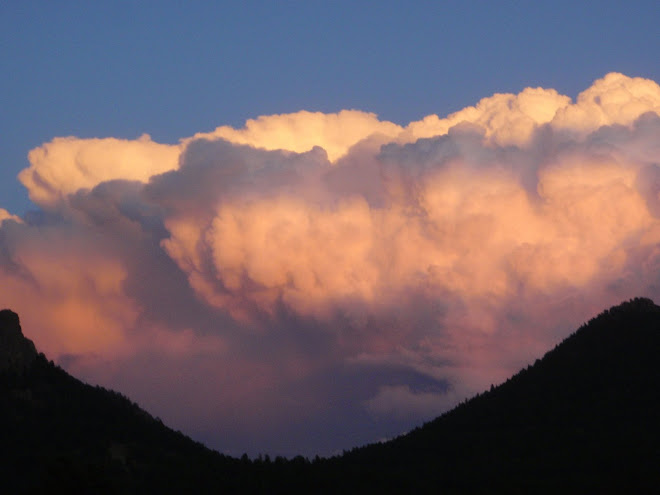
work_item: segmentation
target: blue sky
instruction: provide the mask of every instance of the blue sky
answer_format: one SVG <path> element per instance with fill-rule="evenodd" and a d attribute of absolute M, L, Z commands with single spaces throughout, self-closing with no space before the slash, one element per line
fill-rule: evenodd
<path fill-rule="evenodd" d="M 302 109 L 327 112 L 360 108 L 402 125 L 432 113 L 442 116 L 498 92 L 518 92 L 528 86 L 552 87 L 573 98 L 594 80 L 611 71 L 660 80 L 658 23 L 660 10 L 656 2 L 391 2 L 171 2 L 73 2 L 15 1 L 0 4 L 0 92 L 4 95 L 0 122 L 0 195 L 3 207 L 19 215 L 32 207 L 23 188 L 14 178 L 27 164 L 27 151 L 57 136 L 134 138 L 145 132 L 158 142 L 169 142 L 223 125 L 241 126 L 247 118 Z"/>

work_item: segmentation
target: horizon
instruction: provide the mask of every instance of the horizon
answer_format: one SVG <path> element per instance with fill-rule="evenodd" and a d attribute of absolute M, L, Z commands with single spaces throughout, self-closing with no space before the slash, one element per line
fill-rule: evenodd
<path fill-rule="evenodd" d="M 396 436 L 503 380 L 551 348 L 590 317 L 620 301 L 659 295 L 660 78 L 652 16 L 636 15 L 655 4 L 639 1 L 632 10 L 607 1 L 595 13 L 580 5 L 567 14 L 568 3 L 498 8 L 477 1 L 468 7 L 440 8 L 421 2 L 409 7 L 311 3 L 291 8 L 256 3 L 240 7 L 162 4 L 158 7 L 115 4 L 50 6 L 0 6 L 5 52 L 0 60 L 9 78 L 0 84 L 9 101 L 3 117 L 0 222 L 0 304 L 17 312 L 40 350 L 77 378 L 122 392 L 167 424 L 218 451 L 235 455 L 322 455 Z"/>

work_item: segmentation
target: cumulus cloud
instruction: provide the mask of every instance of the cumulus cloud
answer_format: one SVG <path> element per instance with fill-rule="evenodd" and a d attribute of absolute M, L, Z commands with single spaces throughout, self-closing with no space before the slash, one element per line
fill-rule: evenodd
<path fill-rule="evenodd" d="M 344 110 L 333 114 L 303 111 L 291 114 L 264 116 L 248 120 L 243 129 L 236 129 L 229 126 L 222 126 L 209 133 L 197 133 L 193 139 L 215 139 L 220 138 L 238 144 L 244 144 L 269 150 L 283 149 L 298 152 L 308 151 L 316 146 L 322 147 L 327 153 L 330 160 L 335 161 L 346 154 L 353 145 L 372 136 L 376 136 L 382 139 L 391 139 L 401 133 L 401 127 L 393 123 L 379 120 L 375 114 L 354 110 Z"/>
<path fill-rule="evenodd" d="M 574 101 L 552 89 L 529 88 L 516 95 L 497 94 L 446 117 L 431 115 L 405 126 L 377 120 L 376 115 L 353 110 L 330 114 L 305 112 L 259 117 L 239 129 L 224 126 L 170 145 L 155 143 L 146 135 L 135 140 L 56 138 L 29 153 L 30 165 L 19 177 L 40 210 L 17 222 L 0 209 L 0 292 L 6 304 L 24 314 L 39 346 L 89 377 L 137 394 L 185 429 L 186 424 L 238 431 L 233 449 L 248 439 L 258 451 L 259 438 L 268 438 L 269 445 L 286 448 L 275 432 L 291 432 L 295 423 L 310 433 L 298 442 L 313 450 L 314 431 L 327 430 L 327 415 L 379 422 L 384 429 L 361 441 L 390 436 L 503 379 L 548 349 L 592 314 L 623 299 L 640 295 L 657 296 L 660 271 L 660 87 L 653 81 L 612 73 L 597 81 Z M 134 382 L 126 377 L 147 361 L 153 369 Z M 199 407 L 184 414 L 175 406 L 183 398 Z M 193 385 L 200 374 L 214 377 L 196 392 Z M 268 417 L 273 431 L 263 430 Z"/>
<path fill-rule="evenodd" d="M 82 189 L 89 189 L 103 182 L 116 179 L 146 181 L 153 175 L 176 168 L 180 147 L 154 143 L 147 134 L 135 140 L 124 140 L 112 138 L 96 139 L 81 139 L 73 137 L 57 138 L 31 151 L 28 156 L 31 166 L 19 173 L 19 179 L 29 192 L 30 199 L 38 205 L 47 208 L 71 194 Z"/>
<path fill-rule="evenodd" d="M 0 224 L 6 220 L 12 220 L 19 223 L 22 223 L 22 220 L 18 216 L 10 214 L 7 210 L 0 208 Z"/>
<path fill-rule="evenodd" d="M 406 137 L 410 140 L 447 134 L 451 128 L 463 122 L 473 123 L 484 129 L 488 141 L 498 146 L 524 146 L 540 125 L 548 124 L 554 129 L 567 131 L 583 137 L 601 127 L 615 124 L 628 125 L 647 112 L 660 113 L 660 87 L 655 82 L 641 78 L 631 78 L 618 73 L 610 73 L 579 94 L 574 104 L 568 96 L 560 95 L 554 89 L 527 88 L 517 95 L 511 94 L 498 94 L 482 99 L 476 106 L 468 107 L 443 118 L 433 115 L 428 116 L 420 121 L 409 124 L 406 129 Z"/>
<path fill-rule="evenodd" d="M 468 107 L 452 114 L 445 118 L 441 118 L 436 115 L 430 115 L 419 121 L 410 123 L 406 129 L 406 137 L 410 140 L 433 137 L 447 134 L 451 128 L 462 123 L 472 123 L 482 128 L 489 141 L 499 146 L 522 145 L 526 143 L 536 128 L 540 125 L 551 122 L 559 110 L 571 105 L 570 97 L 558 94 L 555 90 L 539 88 L 527 88 L 517 95 L 511 94 L 498 94 L 482 99 L 476 106 Z"/>

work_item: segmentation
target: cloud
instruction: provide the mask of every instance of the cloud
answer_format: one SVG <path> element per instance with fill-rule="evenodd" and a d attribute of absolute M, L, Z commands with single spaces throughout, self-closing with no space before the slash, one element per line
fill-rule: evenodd
<path fill-rule="evenodd" d="M 489 141 L 499 146 L 524 145 L 529 139 L 538 126 L 551 122 L 559 110 L 571 105 L 570 97 L 558 94 L 555 90 L 539 88 L 527 88 L 517 95 L 511 94 L 497 94 L 483 99 L 475 106 L 466 108 L 452 114 L 445 118 L 441 118 L 436 115 L 430 115 L 419 121 L 410 123 L 406 129 L 406 136 L 410 142 L 420 138 L 427 138 L 447 134 L 451 128 L 462 123 L 474 124 L 483 129 Z"/>
<path fill-rule="evenodd" d="M 146 181 L 153 175 L 176 168 L 180 151 L 178 146 L 159 144 L 152 141 L 148 135 L 144 135 L 136 140 L 124 140 L 112 138 L 96 139 L 81 139 L 73 137 L 57 138 L 31 151 L 28 156 L 31 166 L 19 173 L 19 180 L 28 190 L 30 199 L 38 205 L 46 208 L 51 207 L 58 201 L 79 190 L 92 188 L 103 182 L 116 179 Z"/>
<path fill-rule="evenodd" d="M 137 304 L 123 293 L 122 282 L 126 276 L 125 268 L 115 254 L 115 242 L 107 237 L 94 235 L 71 226 L 59 225 L 34 227 L 30 225 L 4 222 L 0 231 L 2 246 L 2 270 L 0 274 L 0 296 L 6 306 L 17 308 L 26 328 L 34 328 L 39 334 L 40 349 L 54 351 L 55 356 L 64 353 L 113 353 L 126 344 L 126 332 L 138 316 Z"/>
<path fill-rule="evenodd" d="M 410 140 L 447 134 L 451 128 L 463 122 L 475 124 L 484 129 L 487 141 L 498 146 L 525 146 L 539 126 L 546 124 L 557 130 L 562 130 L 583 136 L 602 127 L 616 124 L 629 125 L 646 112 L 660 113 L 660 86 L 653 81 L 641 78 L 631 78 L 619 73 L 611 73 L 594 82 L 591 87 L 579 94 L 574 104 L 568 96 L 560 95 L 554 89 L 527 88 L 517 95 L 511 94 L 498 94 L 482 99 L 476 106 L 468 107 L 443 118 L 431 114 L 420 121 L 410 123 L 406 128 L 406 139 Z"/>
<path fill-rule="evenodd" d="M 235 143 L 271 150 L 281 149 L 298 152 L 305 152 L 316 146 L 322 147 L 327 152 L 329 160 L 335 161 L 345 155 L 352 146 L 363 140 L 375 135 L 390 139 L 401 133 L 402 129 L 398 125 L 385 121 L 380 121 L 375 114 L 354 110 L 343 110 L 333 114 L 303 111 L 290 114 L 264 116 L 248 120 L 243 129 L 235 129 L 229 126 L 220 126 L 213 132 L 196 134 L 192 139 L 222 139 Z"/>
<path fill-rule="evenodd" d="M 147 135 L 136 140 L 56 138 L 29 153 L 30 165 L 19 177 L 40 210 L 19 219 L 0 209 L 0 297 L 20 313 L 38 346 L 88 378 L 131 394 L 178 427 L 224 443 L 216 448 L 312 452 L 324 448 L 312 440 L 330 425 L 347 442 L 354 431 L 370 431 L 375 420 L 381 429 L 362 441 L 394 435 L 515 372 L 603 308 L 633 296 L 658 296 L 660 265 L 660 88 L 655 82 L 614 73 L 597 80 L 574 101 L 552 89 L 529 88 L 516 95 L 497 94 L 444 118 L 432 115 L 403 127 L 376 119 L 376 115 L 353 110 L 330 114 L 305 112 L 260 117 L 237 129 L 225 126 L 169 144 L 154 143 Z M 331 418 L 353 418 L 345 425 L 332 423 Z M 181 401 L 195 405 L 182 412 Z M 296 446 L 282 439 L 296 437 Z"/>
<path fill-rule="evenodd" d="M 422 418 L 426 420 L 432 419 L 457 403 L 457 399 L 454 394 L 419 391 L 412 391 L 408 385 L 392 385 L 381 387 L 375 396 L 365 402 L 365 406 L 372 414 L 382 416 L 382 415 L 406 418 L 413 418 L 418 421 Z"/>
<path fill-rule="evenodd" d="M 6 220 L 12 220 L 19 223 L 22 223 L 22 220 L 18 216 L 10 214 L 7 210 L 0 208 L 0 224 Z"/>
<path fill-rule="evenodd" d="M 601 127 L 614 124 L 629 125 L 643 114 L 649 112 L 660 113 L 660 86 L 654 82 L 643 78 L 630 78 L 618 73 L 610 73 L 603 78 L 595 81 L 593 85 L 578 96 L 576 104 L 567 106 L 558 110 L 552 121 L 554 127 L 571 131 L 585 133 L 591 132 Z"/>

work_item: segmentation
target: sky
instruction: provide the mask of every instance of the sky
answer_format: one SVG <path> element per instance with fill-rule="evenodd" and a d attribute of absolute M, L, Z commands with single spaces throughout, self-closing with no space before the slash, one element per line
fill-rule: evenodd
<path fill-rule="evenodd" d="M 658 297 L 660 269 L 660 71 L 657 29 L 660 11 L 655 2 L 446 2 L 120 2 L 5 2 L 0 5 L 0 92 L 4 95 L 0 123 L 0 302 L 19 313 L 25 334 L 52 359 L 79 378 L 121 391 L 170 426 L 228 454 L 325 455 L 401 434 L 525 367 L 602 309 L 635 296 Z"/>

